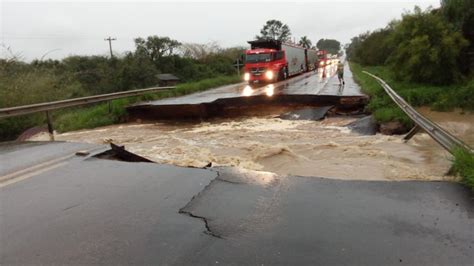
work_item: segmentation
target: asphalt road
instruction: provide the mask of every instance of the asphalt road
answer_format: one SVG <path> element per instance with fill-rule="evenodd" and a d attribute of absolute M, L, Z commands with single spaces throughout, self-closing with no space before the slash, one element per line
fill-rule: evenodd
<path fill-rule="evenodd" d="M 330 180 L 316 177 L 278 176 L 268 173 L 246 171 L 228 168 L 202 169 L 176 167 L 151 163 L 133 163 L 100 159 L 91 156 L 104 150 L 100 145 L 87 157 L 71 156 L 59 166 L 38 171 L 25 178 L 11 179 L 9 184 L 0 187 L 0 265 L 63 264 L 86 265 L 96 264 L 221 265 L 339 265 L 343 264 L 374 265 L 472 265 L 474 258 L 474 194 L 459 184 L 444 182 L 387 182 Z M 8 150 L 2 150 L 3 160 L 21 154 L 26 161 L 32 161 L 30 157 L 37 157 L 33 149 L 63 156 L 55 147 L 55 142 L 31 145 L 11 145 Z"/>
<path fill-rule="evenodd" d="M 235 117 L 261 115 L 272 115 L 297 109 L 309 107 L 334 106 L 337 113 L 351 113 L 362 112 L 369 98 L 361 93 L 358 85 L 354 82 L 348 64 L 345 69 L 345 85 L 340 85 L 335 73 L 335 66 L 303 74 L 281 82 L 260 86 L 250 86 L 244 83 L 229 85 L 180 97 L 170 98 L 148 102 L 142 102 L 127 108 L 129 120 L 158 120 L 207 119 L 217 117 Z"/>
<path fill-rule="evenodd" d="M 269 97 L 276 95 L 325 95 L 348 96 L 359 96 L 363 95 L 360 90 L 360 87 L 354 82 L 348 63 L 345 66 L 345 80 L 346 82 L 344 86 L 340 86 L 337 78 L 333 69 L 326 72 L 321 69 L 294 77 L 287 80 L 268 85 L 250 87 L 245 83 L 224 86 L 215 89 L 179 97 L 172 98 L 168 98 L 160 100 L 137 104 L 138 105 L 159 105 L 196 104 L 209 103 L 221 99 L 229 98 L 248 97 L 262 95 L 269 95 Z"/>

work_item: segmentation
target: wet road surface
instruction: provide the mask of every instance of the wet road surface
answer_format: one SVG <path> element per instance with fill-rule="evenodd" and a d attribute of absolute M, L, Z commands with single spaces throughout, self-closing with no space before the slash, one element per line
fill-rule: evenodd
<path fill-rule="evenodd" d="M 242 97 L 248 97 L 262 95 L 266 95 L 270 97 L 274 95 L 325 95 L 348 96 L 359 96 L 363 95 L 360 90 L 360 88 L 353 80 L 348 64 L 345 64 L 345 74 L 346 84 L 340 87 L 335 71 L 335 66 L 330 66 L 325 69 L 321 69 L 300 75 L 290 79 L 276 83 L 257 87 L 253 87 L 249 86 L 245 83 L 224 86 L 219 88 L 198 93 L 187 95 L 180 97 L 170 98 L 139 104 L 138 105 L 148 104 L 153 105 L 199 104 L 204 103 L 209 103 L 219 99 Z"/>
<path fill-rule="evenodd" d="M 459 184 L 447 182 L 395 182 L 331 180 L 314 177 L 280 176 L 271 173 L 252 171 L 235 168 L 195 169 L 148 163 L 133 163 L 85 157 L 74 156 L 63 165 L 0 188 L 1 215 L 0 264 L 166 264 L 177 265 L 242 264 L 267 265 L 282 264 L 313 265 L 317 264 L 408 265 L 471 265 L 474 258 L 474 194 Z M 24 152 L 27 159 L 29 150 L 39 148 L 50 149 L 53 142 L 36 146 L 19 145 L 2 154 L 8 158 L 16 152 Z"/>
<path fill-rule="evenodd" d="M 334 106 L 336 112 L 351 112 L 362 111 L 369 98 L 360 92 L 360 88 L 351 77 L 349 66 L 346 64 L 346 85 L 340 85 L 335 74 L 335 66 L 329 66 L 325 69 L 306 73 L 284 81 L 257 87 L 252 87 L 243 83 L 226 86 L 180 97 L 170 98 L 149 102 L 144 102 L 128 107 L 129 121 L 140 120 L 159 120 L 206 119 L 216 117 L 235 117 L 268 114 L 277 112 L 294 110 L 295 108 L 308 107 Z"/>

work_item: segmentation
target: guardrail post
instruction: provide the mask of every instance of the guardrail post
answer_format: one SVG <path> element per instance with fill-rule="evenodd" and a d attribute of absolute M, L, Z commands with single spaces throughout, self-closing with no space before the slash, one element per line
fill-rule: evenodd
<path fill-rule="evenodd" d="M 54 131 L 52 122 L 52 118 L 50 112 L 48 111 L 46 111 L 47 122 L 48 130 L 50 136 L 50 140 L 53 141 L 54 141 Z"/>
<path fill-rule="evenodd" d="M 421 130 L 421 128 L 417 125 L 416 125 L 407 133 L 408 134 L 404 137 L 405 143 L 407 142 Z"/>

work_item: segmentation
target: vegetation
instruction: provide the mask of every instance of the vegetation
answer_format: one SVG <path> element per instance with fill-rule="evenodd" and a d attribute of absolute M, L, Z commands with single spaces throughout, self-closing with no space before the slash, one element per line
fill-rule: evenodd
<path fill-rule="evenodd" d="M 387 65 L 395 75 L 397 79 L 412 82 L 441 85 L 450 84 L 461 81 L 462 76 L 461 67 L 459 61 L 461 53 L 469 44 L 460 31 L 456 30 L 439 12 L 428 9 L 424 11 L 416 7 L 414 12 L 404 14 L 401 21 L 393 21 L 386 28 L 371 32 L 365 33 L 353 38 L 351 43 L 347 49 L 349 60 L 365 65 Z"/>
<path fill-rule="evenodd" d="M 156 75 L 160 73 L 174 73 L 187 85 L 180 85 L 178 90 L 167 96 L 180 95 L 207 88 L 212 85 L 220 85 L 239 81 L 233 64 L 241 55 L 244 48 L 238 47 L 224 49 L 214 44 L 201 45 L 195 44 L 189 44 L 181 45 L 178 41 L 165 37 L 151 36 L 145 39 L 139 38 L 135 39 L 136 50 L 111 58 L 104 56 L 72 56 L 59 60 L 34 60 L 28 63 L 22 61 L 10 51 L 10 59 L 0 59 L 0 108 L 52 101 L 155 86 L 159 83 Z M 108 111 L 108 107 L 99 105 L 92 108 L 79 108 L 62 112 L 55 112 L 57 117 L 56 128 L 63 130 L 77 129 L 83 126 L 90 127 L 118 122 L 122 116 L 123 109 L 120 103 L 125 101 L 115 101 L 113 112 L 100 117 L 92 118 L 93 112 L 99 112 Z M 0 120 L 0 140 L 12 139 L 25 129 L 44 123 L 44 114 L 27 116 Z"/>
<path fill-rule="evenodd" d="M 208 89 L 217 87 L 228 84 L 240 82 L 240 77 L 236 75 L 234 76 L 222 76 L 194 82 L 179 84 L 176 89 L 168 92 L 162 92 L 154 94 L 149 94 L 138 97 L 133 97 L 115 100 L 112 103 L 110 113 L 108 105 L 106 103 L 87 108 L 81 108 L 63 111 L 58 111 L 57 115 L 54 118 L 55 129 L 61 132 L 76 130 L 86 128 L 93 128 L 122 122 L 126 117 L 126 107 L 136 102 L 143 101 L 157 100 L 162 98 L 180 96 L 201 91 Z"/>
<path fill-rule="evenodd" d="M 284 41 L 289 41 L 291 36 L 291 31 L 288 25 L 287 24 L 283 24 L 281 21 L 277 20 L 268 20 L 261 30 L 259 35 L 255 36 L 256 40 L 261 40 L 270 39 Z"/>
<path fill-rule="evenodd" d="M 299 42 L 299 45 L 305 48 L 311 48 L 312 46 L 312 42 L 307 36 L 303 36 L 303 38 L 302 36 Z"/>
<path fill-rule="evenodd" d="M 474 190 L 474 155 L 471 153 L 461 148 L 457 148 L 454 152 L 453 167 L 454 172 L 462 177 L 462 182 L 467 186 Z"/>
<path fill-rule="evenodd" d="M 397 108 L 374 80 L 366 75 L 362 74 L 362 70 L 366 70 L 379 76 L 389 83 L 398 93 L 412 105 L 417 106 L 425 105 L 439 111 L 446 111 L 458 107 L 467 110 L 474 110 L 474 81 L 465 70 L 462 63 L 463 51 L 470 46 L 465 35 L 455 23 L 462 25 L 467 22 L 456 22 L 449 19 L 448 12 L 444 8 L 451 5 L 451 1 L 443 1 L 443 8 L 439 10 L 429 10 L 423 11 L 418 8 L 403 15 L 401 21 L 392 21 L 384 28 L 371 32 L 367 32 L 353 38 L 351 44 L 346 47 L 346 53 L 353 69 L 355 78 L 360 82 L 366 93 L 370 95 L 372 99 L 368 107 L 374 113 L 377 120 L 381 122 L 397 120 L 409 125 L 409 121 L 403 113 Z M 468 5 L 469 0 L 452 0 L 458 4 Z"/>
<path fill-rule="evenodd" d="M 369 111 L 373 112 L 376 119 L 380 122 L 399 121 L 408 126 L 412 126 L 411 122 L 408 118 L 395 104 L 384 91 L 382 87 L 371 77 L 363 73 L 364 70 L 374 74 L 382 78 L 402 97 L 413 106 L 431 106 L 433 110 L 442 111 L 449 111 L 456 107 L 460 107 L 464 110 L 474 110 L 474 93 L 474 80 L 464 85 L 460 85 L 456 84 L 443 86 L 415 83 L 397 80 L 395 76 L 391 71 L 389 67 L 383 66 L 365 66 L 355 63 L 351 63 L 351 68 L 354 74 L 354 77 L 361 86 L 364 92 L 370 96 L 371 100 L 368 106 Z"/>
<path fill-rule="evenodd" d="M 333 54 L 337 54 L 339 53 L 341 49 L 341 45 L 339 41 L 331 39 L 321 39 L 317 42 L 316 47 L 320 50 L 327 50 L 329 54 L 330 53 Z"/>

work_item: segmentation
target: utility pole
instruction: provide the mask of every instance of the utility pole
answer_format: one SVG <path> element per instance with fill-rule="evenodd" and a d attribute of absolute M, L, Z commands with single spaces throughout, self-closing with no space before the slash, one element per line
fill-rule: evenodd
<path fill-rule="evenodd" d="M 110 55 L 112 59 L 113 56 L 112 49 L 112 41 L 116 40 L 116 38 L 113 38 L 109 36 L 108 38 L 104 39 L 104 40 L 109 42 Z"/>
<path fill-rule="evenodd" d="M 236 64 L 232 65 L 237 68 L 237 73 L 239 77 L 240 75 L 240 67 L 244 65 L 240 63 L 242 62 L 241 61 L 239 57 L 238 59 L 237 57 Z"/>

